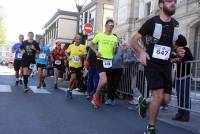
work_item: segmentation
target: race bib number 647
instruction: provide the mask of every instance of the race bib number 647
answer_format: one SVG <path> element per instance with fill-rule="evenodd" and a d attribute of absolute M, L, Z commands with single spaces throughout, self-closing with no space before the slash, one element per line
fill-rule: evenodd
<path fill-rule="evenodd" d="M 152 57 L 157 59 L 168 60 L 170 56 L 171 50 L 171 48 L 169 47 L 156 44 L 155 45 L 153 50 L 153 54 Z"/>

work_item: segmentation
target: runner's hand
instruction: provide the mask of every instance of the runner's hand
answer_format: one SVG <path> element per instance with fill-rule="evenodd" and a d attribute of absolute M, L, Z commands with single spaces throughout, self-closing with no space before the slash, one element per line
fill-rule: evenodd
<path fill-rule="evenodd" d="M 61 60 L 61 56 L 58 55 L 54 58 L 57 60 Z"/>
<path fill-rule="evenodd" d="M 31 49 L 36 50 L 35 46 L 32 44 L 31 47 Z"/>
<path fill-rule="evenodd" d="M 182 57 L 186 56 L 185 55 L 185 51 L 183 47 L 178 47 L 176 50 L 177 56 Z"/>
<path fill-rule="evenodd" d="M 141 64 L 146 65 L 147 64 L 147 60 L 151 59 L 150 58 L 148 54 L 144 51 L 143 50 L 140 54 L 140 56 L 139 60 Z"/>
<path fill-rule="evenodd" d="M 25 50 L 21 50 L 21 51 L 22 56 L 25 52 Z"/>
<path fill-rule="evenodd" d="M 102 54 L 97 51 L 96 54 L 97 57 L 100 57 L 101 55 Z"/>

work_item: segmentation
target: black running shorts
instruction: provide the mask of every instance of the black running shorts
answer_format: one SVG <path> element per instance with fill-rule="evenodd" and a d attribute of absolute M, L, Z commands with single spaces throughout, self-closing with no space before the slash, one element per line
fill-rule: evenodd
<path fill-rule="evenodd" d="M 152 90 L 164 89 L 164 93 L 169 94 L 173 93 L 172 92 L 172 81 L 171 72 L 172 68 L 171 64 L 162 64 L 150 63 L 152 64 L 148 64 L 145 68 L 145 71 L 148 87 Z"/>
<path fill-rule="evenodd" d="M 14 62 L 14 69 L 15 71 L 19 71 L 21 66 L 22 60 L 19 60 L 15 59 Z"/>

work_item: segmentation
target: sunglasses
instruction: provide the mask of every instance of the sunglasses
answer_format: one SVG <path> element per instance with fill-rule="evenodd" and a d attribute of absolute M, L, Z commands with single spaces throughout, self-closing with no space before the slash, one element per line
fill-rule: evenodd
<path fill-rule="evenodd" d="M 108 23 L 110 24 L 106 24 L 109 26 L 114 27 L 114 24 Z"/>
<path fill-rule="evenodd" d="M 163 2 L 168 2 L 169 3 L 173 2 L 177 3 L 177 0 L 163 0 Z"/>

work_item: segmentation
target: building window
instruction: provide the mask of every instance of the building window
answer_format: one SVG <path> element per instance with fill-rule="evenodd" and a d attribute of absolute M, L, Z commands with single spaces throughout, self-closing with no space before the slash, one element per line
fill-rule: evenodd
<path fill-rule="evenodd" d="M 197 4 L 199 8 L 200 6 L 200 0 L 197 0 Z"/>
<path fill-rule="evenodd" d="M 94 27 L 94 18 L 90 19 L 89 23 L 91 23 Z"/>
<path fill-rule="evenodd" d="M 129 0 L 118 0 L 118 8 L 117 21 L 117 25 L 118 25 L 126 23 L 126 21 L 128 17 L 128 8 L 127 8 L 129 5 L 128 6 Z"/>
<path fill-rule="evenodd" d="M 84 24 L 87 23 L 88 16 L 88 12 L 86 11 L 84 14 Z"/>
<path fill-rule="evenodd" d="M 151 2 L 149 2 L 145 4 L 145 16 L 149 16 L 151 13 Z"/>
<path fill-rule="evenodd" d="M 6 52 L 6 57 L 9 57 L 10 56 L 9 52 Z"/>

